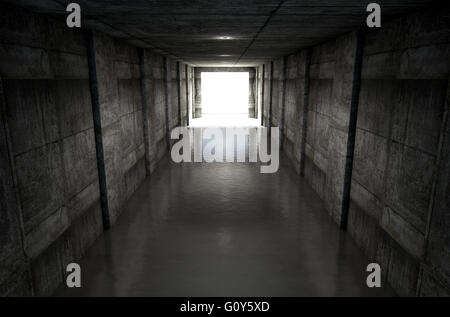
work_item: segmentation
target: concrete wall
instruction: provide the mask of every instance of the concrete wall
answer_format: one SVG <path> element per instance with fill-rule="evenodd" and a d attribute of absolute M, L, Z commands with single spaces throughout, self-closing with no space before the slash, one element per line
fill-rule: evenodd
<path fill-rule="evenodd" d="M 194 68 L 193 71 L 194 80 L 193 85 L 193 98 L 194 102 L 193 103 L 192 114 L 193 118 L 200 118 L 202 115 L 202 111 L 201 104 L 202 106 L 201 83 L 201 72 L 197 71 L 197 68 Z"/>
<path fill-rule="evenodd" d="M 285 114 L 284 125 L 282 130 L 283 150 L 293 163 L 298 173 L 300 173 L 301 161 L 300 163 L 302 146 L 301 145 L 302 139 L 305 133 L 304 128 L 304 121 L 303 119 L 306 105 L 304 100 L 305 90 L 305 73 L 307 60 L 307 51 L 303 51 L 301 52 L 287 57 L 285 87 Z"/>
<path fill-rule="evenodd" d="M 144 72 L 144 88 L 147 92 L 147 96 L 145 101 L 147 104 L 147 111 L 148 129 L 147 133 L 148 139 L 146 140 L 148 148 L 148 173 L 153 172 L 156 167 L 159 160 L 163 157 L 167 150 L 168 144 L 167 132 L 166 109 L 166 97 L 165 93 L 166 85 L 164 66 L 165 62 L 164 57 L 145 50 L 143 54 Z"/>
<path fill-rule="evenodd" d="M 105 209 L 100 200 L 104 193 L 110 223 L 114 223 L 127 200 L 167 151 L 166 106 L 170 106 L 171 123 L 178 122 L 178 89 L 166 90 L 163 57 L 143 51 L 99 33 L 85 33 L 77 29 L 70 29 L 62 22 L 2 4 L 0 8 L 0 103 L 1 116 L 0 127 L 0 184 L 1 192 L 0 243 L 0 296 L 38 295 L 51 295 L 55 288 L 65 280 L 65 269 L 67 264 L 80 259 L 85 251 L 102 232 Z M 170 84 L 176 88 L 178 78 L 176 72 L 170 71 Z M 103 168 L 105 188 L 100 187 Z M 177 63 L 167 58 L 171 68 Z M 100 119 L 95 124 L 95 108 Z M 103 155 L 97 156 L 99 148 Z"/>
<path fill-rule="evenodd" d="M 352 83 L 357 40 L 356 33 L 352 33 L 313 48 L 309 70 L 310 77 L 308 106 L 305 110 L 304 90 L 307 58 L 307 50 L 273 61 L 272 79 L 266 85 L 264 100 L 271 102 L 271 111 L 265 111 L 265 121 L 274 126 L 280 127 L 280 137 L 284 151 L 293 162 L 298 172 L 304 163 L 305 178 L 324 200 L 331 215 L 339 224 L 343 197 L 344 179 L 347 150 L 348 127 L 350 115 L 350 102 L 352 91 Z M 302 148 L 305 149 L 302 157 Z"/>
<path fill-rule="evenodd" d="M 188 108 L 187 119 L 189 119 L 188 121 L 194 117 L 195 105 L 195 99 L 194 101 L 195 93 L 195 88 L 194 81 L 195 83 L 194 74 L 194 68 L 188 64 L 187 69 L 187 77 L 188 82 L 187 86 L 188 92 L 187 98 L 188 98 L 187 102 Z"/>
<path fill-rule="evenodd" d="M 248 104 L 248 117 L 251 118 L 257 118 L 258 116 L 258 101 L 257 97 L 258 93 L 258 86 L 257 88 L 258 82 L 258 68 L 253 68 L 251 72 L 249 72 L 249 83 Z"/>
<path fill-rule="evenodd" d="M 168 63 L 168 95 L 169 125 L 169 130 L 172 130 L 174 127 L 179 126 L 179 121 L 181 120 L 181 116 L 179 116 L 179 111 L 181 110 L 179 101 L 179 93 L 178 88 L 179 90 L 178 77 L 178 71 L 177 62 L 171 59 L 167 59 Z"/>
<path fill-rule="evenodd" d="M 437 175 L 441 173 L 437 168 L 437 160 L 440 155 L 439 143 L 444 141 L 443 122 L 448 105 L 447 96 L 450 65 L 450 38 L 447 30 L 442 29 L 445 14 L 431 11 L 410 16 L 384 25 L 380 32 L 368 32 L 365 39 L 362 79 L 359 101 L 354 163 L 353 167 L 351 201 L 349 216 L 349 231 L 369 256 L 381 264 L 388 282 L 402 295 L 415 295 L 417 290 L 420 295 L 449 294 L 450 286 L 449 255 L 449 239 L 448 204 L 445 212 L 445 197 L 432 198 Z M 442 194 L 446 189 L 448 194 L 449 179 L 441 179 L 436 190 Z M 424 287 L 418 287 L 421 265 L 425 261 L 423 281 Z M 430 234 L 440 238 L 429 244 L 426 237 Z M 449 161 L 448 153 L 443 152 L 442 162 Z M 435 216 L 443 221 L 437 226 Z M 428 225 L 431 218 L 434 225 Z"/>
<path fill-rule="evenodd" d="M 281 127 L 282 116 L 283 106 L 282 107 L 283 99 L 284 72 L 284 58 L 279 59 L 274 61 L 272 66 L 273 68 L 272 73 L 271 103 L 272 105 L 270 110 L 269 108 L 269 121 L 272 127 L 273 126 Z M 282 135 L 280 132 L 280 138 Z"/>
<path fill-rule="evenodd" d="M 281 128 L 284 151 L 300 173 L 304 163 L 304 177 L 322 198 L 330 214 L 337 223 L 345 227 L 371 260 L 381 264 L 384 279 L 401 295 L 450 295 L 449 250 L 449 143 L 447 118 L 449 103 L 450 37 L 444 23 L 449 9 L 433 8 L 429 10 L 384 23 L 382 29 L 365 31 L 362 38 L 354 32 L 311 48 L 311 61 L 307 78 L 307 50 L 271 62 L 274 67 L 272 83 L 266 75 L 265 87 L 272 85 L 272 97 L 267 89 L 263 97 L 266 102 L 272 98 L 272 116 L 264 108 L 264 121 Z M 358 47 L 362 48 L 362 68 L 358 68 Z M 283 63 L 286 63 L 286 80 L 283 80 Z M 306 93 L 308 97 L 304 100 L 299 96 Z M 352 130 L 352 118 L 357 120 Z M 306 78 L 309 82 L 305 89 Z"/>
<path fill-rule="evenodd" d="M 100 207 L 95 145 L 85 37 L 80 31 L 69 30 L 62 24 L 46 18 L 9 7 L 1 7 L 0 72 L 3 84 L 2 97 L 2 167 L 2 173 L 7 173 L 1 184 L 7 188 L 8 204 L 4 205 L 2 196 L 0 259 L 1 264 L 0 291 L 1 295 L 49 295 L 63 279 L 65 265 L 75 259 L 79 259 L 83 253 L 102 231 L 102 221 Z"/>
<path fill-rule="evenodd" d="M 0 82 L 1 123 L 0 130 L 0 203 L 1 201 L 0 231 L 0 294 L 8 296 L 21 295 L 31 295 L 30 265 L 23 249 L 24 240 L 22 218 L 16 195 L 14 184 L 13 165 L 12 159 L 9 155 L 10 147 L 8 140 L 7 131 L 5 123 L 4 100 L 3 88 Z"/>
<path fill-rule="evenodd" d="M 449 240 L 450 208 L 449 182 L 450 176 L 450 125 L 448 120 L 450 109 L 450 89 L 447 87 L 446 99 L 443 117 L 442 132 L 440 138 L 438 154 L 436 160 L 434 186 L 432 197 L 432 201 L 428 218 L 429 220 L 427 224 L 425 253 L 422 261 L 417 294 L 423 296 L 449 296 L 450 292 L 449 282 L 450 280 L 449 266 L 450 260 L 450 238 Z"/>
<path fill-rule="evenodd" d="M 307 131 L 305 151 L 305 178 L 324 200 L 328 210 L 335 221 L 340 224 L 341 218 L 341 208 L 343 200 L 344 179 L 349 128 L 351 96 L 353 85 L 353 77 L 357 39 L 354 32 L 312 49 L 310 72 L 310 95 L 308 111 Z"/>
<path fill-rule="evenodd" d="M 188 73 L 186 72 L 186 68 L 187 64 L 180 62 L 179 63 L 179 75 L 180 97 L 180 110 L 181 114 L 180 123 L 181 126 L 186 126 L 188 122 L 188 98 L 189 98 L 187 94 L 188 92 L 188 77 L 187 79 Z"/>
<path fill-rule="evenodd" d="M 139 57 L 137 48 L 132 47 L 99 33 L 94 33 L 94 42 L 95 58 L 97 74 L 101 127 L 101 132 L 103 140 L 103 150 L 109 213 L 111 224 L 115 222 L 126 201 L 145 177 L 145 150 L 143 136 L 142 102 L 140 88 L 140 78 Z"/>
<path fill-rule="evenodd" d="M 268 127 L 269 127 L 270 123 L 270 112 L 272 100 L 272 95 L 271 91 L 272 85 L 272 63 L 265 63 L 264 66 L 264 80 L 263 85 L 264 89 L 261 91 L 262 95 L 261 98 L 263 101 L 262 110 L 263 122 L 263 126 Z"/>
<path fill-rule="evenodd" d="M 309 101 L 305 151 L 305 178 L 322 199 L 327 195 L 327 177 L 326 173 L 328 168 L 329 128 L 331 117 L 331 109 L 333 104 L 332 97 L 332 92 L 334 72 L 335 56 L 334 52 L 335 48 L 335 40 L 313 48 L 312 53 L 310 69 L 310 80 Z"/>
<path fill-rule="evenodd" d="M 263 72 L 263 65 L 259 65 L 256 69 L 256 85 L 255 90 L 256 88 L 255 95 L 256 100 L 255 111 L 255 118 L 259 119 L 259 122 L 262 122 L 262 116 L 261 112 L 262 106 L 262 98 Z"/>

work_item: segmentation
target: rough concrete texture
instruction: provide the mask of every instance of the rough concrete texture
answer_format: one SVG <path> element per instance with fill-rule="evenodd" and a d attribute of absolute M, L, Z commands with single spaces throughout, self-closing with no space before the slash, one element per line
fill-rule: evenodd
<path fill-rule="evenodd" d="M 347 152 L 348 125 L 350 116 L 350 105 L 353 82 L 352 84 L 356 47 L 356 33 L 351 33 L 334 40 L 313 48 L 312 53 L 310 71 L 310 84 L 306 142 L 305 149 L 305 178 L 324 200 L 328 210 L 338 224 L 340 221 L 344 184 L 345 163 Z"/>
<path fill-rule="evenodd" d="M 269 127 L 270 123 L 270 112 L 272 100 L 272 95 L 271 91 L 272 83 L 272 63 L 267 63 L 265 64 L 264 65 L 264 81 L 263 83 L 264 89 L 262 93 L 263 106 L 262 109 L 263 122 L 263 126 L 268 127 Z"/>
<path fill-rule="evenodd" d="M 438 153 L 436 171 L 438 171 L 435 181 L 434 201 L 429 215 L 429 219 L 427 230 L 427 241 L 420 279 L 418 295 L 425 296 L 450 296 L 450 270 L 449 266 L 450 260 L 450 241 L 449 237 L 450 215 L 450 197 L 449 193 L 450 181 L 450 126 L 449 121 L 450 89 L 447 87 L 445 106 L 443 114 L 443 122 L 442 131 Z"/>
<path fill-rule="evenodd" d="M 81 258 L 84 252 L 103 231 L 93 114 L 87 52 L 87 37 L 79 30 L 66 28 L 65 23 L 2 4 L 0 32 L 0 85 L 1 121 L 0 132 L 2 213 L 0 223 L 0 295 L 50 295 L 64 279 L 66 265 Z M 112 224 L 117 219 L 125 202 L 145 178 L 147 156 L 149 172 L 154 169 L 156 162 L 167 152 L 165 122 L 165 91 L 162 56 L 152 55 L 152 61 L 146 60 L 150 53 L 144 52 L 144 65 L 152 71 L 142 78 L 139 52 L 137 48 L 99 33 L 93 34 L 100 117 L 109 211 Z M 170 79 L 172 88 L 168 92 L 172 125 L 178 122 L 178 100 L 176 63 L 168 59 L 171 66 Z M 143 89 L 150 100 L 142 101 Z"/>
<path fill-rule="evenodd" d="M 0 97 L 1 109 L 0 146 L 0 201 L 1 205 L 0 230 L 0 292 L 1 296 L 31 295 L 30 289 L 31 281 L 29 277 L 29 264 L 23 250 L 23 233 L 20 210 L 16 197 L 14 186 L 13 168 L 11 158 L 9 155 L 9 147 L 6 127 L 4 117 L 4 97 L 2 84 L 0 80 Z"/>
<path fill-rule="evenodd" d="M 195 102 L 194 98 L 195 94 L 195 88 L 194 81 L 195 83 L 194 74 L 194 69 L 192 66 L 188 65 L 187 70 L 187 75 L 188 83 L 187 87 L 188 91 L 187 101 L 188 105 L 188 111 L 187 118 L 191 120 L 194 116 L 195 106 L 194 107 Z"/>
<path fill-rule="evenodd" d="M 300 172 L 301 145 L 303 134 L 303 130 L 304 100 L 304 83 L 306 60 L 306 51 L 304 50 L 299 53 L 287 57 L 285 88 L 285 103 L 284 124 L 282 128 L 283 138 L 283 149 L 286 154 L 292 161 L 297 172 Z"/>
<path fill-rule="evenodd" d="M 145 176 L 145 152 L 143 126 L 143 119 L 140 80 L 139 53 L 136 48 L 124 43 L 99 33 L 94 33 L 94 45 L 97 74 L 102 136 L 109 212 L 111 223 L 115 222 L 121 211 L 123 204 L 135 190 Z"/>
<path fill-rule="evenodd" d="M 199 68 L 194 68 L 194 97 L 193 118 L 199 118 L 202 116 L 201 107 L 202 103 L 201 86 L 201 72 L 197 69 Z"/>
<path fill-rule="evenodd" d="M 261 120 L 261 116 L 262 116 L 261 112 L 262 106 L 263 108 L 262 101 L 263 97 L 262 93 L 263 77 L 262 79 L 263 73 L 263 67 L 264 66 L 260 65 L 256 68 L 256 77 L 255 90 L 256 88 L 255 95 L 256 100 L 255 107 L 255 114 L 254 118 Z"/>
<path fill-rule="evenodd" d="M 251 118 L 257 118 L 258 116 L 258 111 L 257 113 L 258 107 L 257 89 L 258 79 L 258 73 L 257 68 L 253 68 L 249 73 L 249 83 L 248 104 L 248 117 Z"/>
<path fill-rule="evenodd" d="M 179 75 L 178 76 L 178 81 L 180 97 L 179 101 L 180 105 L 180 115 L 181 113 L 180 121 L 179 125 L 184 126 L 186 126 L 188 121 L 188 99 L 189 97 L 187 95 L 188 89 L 187 85 L 188 81 L 188 77 L 187 79 L 188 74 L 186 71 L 186 66 L 188 65 L 182 62 L 178 62 Z"/>
<path fill-rule="evenodd" d="M 167 58 L 168 64 L 168 90 L 169 88 L 168 94 L 169 124 L 169 131 L 171 131 L 174 127 L 179 126 L 179 109 L 178 90 L 178 86 L 177 62 Z"/>
<path fill-rule="evenodd" d="M 2 198 L 1 245 L 0 260 L 1 264 L 0 295 L 49 295 L 63 279 L 65 266 L 75 259 L 79 259 L 86 249 L 102 231 L 92 114 L 90 99 L 85 39 L 81 32 L 68 29 L 62 24 L 44 17 L 7 7 L 1 7 L 1 51 L 0 70 L 3 84 L 2 99 L 1 163 L 2 167 L 2 187 L 9 189 L 3 192 L 8 197 Z"/>
<path fill-rule="evenodd" d="M 157 47 L 164 55 L 176 54 L 178 58 L 199 66 L 223 65 L 254 66 L 280 56 L 293 54 L 301 47 L 312 46 L 358 28 L 365 27 L 367 1 L 353 0 L 288 1 L 272 0 L 235 0 L 231 1 L 213 0 L 195 0 L 186 5 L 185 1 L 108 0 L 103 2 L 96 0 L 78 0 L 83 9 L 83 20 L 84 26 L 104 33 L 114 37 L 120 37 L 135 45 L 148 48 Z M 377 0 L 382 8 L 383 21 L 435 3 L 441 0 Z M 44 13 L 60 14 L 65 12 L 66 2 L 53 0 L 3 0 L 38 10 Z M 233 39 L 217 41 L 222 35 L 230 35 Z"/>
<path fill-rule="evenodd" d="M 326 173 L 328 164 L 329 128 L 329 123 L 331 114 L 332 96 L 332 86 L 333 82 L 335 58 L 334 53 L 335 41 L 331 41 L 313 48 L 312 58 L 310 68 L 310 85 L 309 98 L 308 117 L 305 150 L 305 177 L 321 198 L 324 198 L 327 192 L 326 185 Z"/>
<path fill-rule="evenodd" d="M 448 212 L 448 175 L 444 169 L 449 159 L 443 124 L 448 108 L 446 101 L 450 63 L 450 38 L 448 31 L 442 28 L 447 12 L 441 10 L 416 14 L 385 24 L 380 31 L 367 33 L 364 51 L 363 70 L 358 115 L 354 165 L 353 169 L 349 231 L 370 257 L 381 264 L 387 281 L 402 295 L 450 295 Z M 443 166 L 438 169 L 436 165 L 439 160 Z M 444 146 L 441 152 L 439 145 L 441 141 Z M 427 241 L 427 236 L 433 237 L 431 241 Z M 422 284 L 418 282 L 422 275 Z"/>
<path fill-rule="evenodd" d="M 448 192 L 449 180 L 448 123 L 448 91 L 450 40 L 448 29 L 444 27 L 448 9 L 431 9 L 386 23 L 380 30 L 366 32 L 363 53 L 362 79 L 359 100 L 348 225 L 349 232 L 369 257 L 381 265 L 384 278 L 400 295 L 449 295 Z M 305 178 L 325 202 L 328 210 L 336 222 L 340 223 L 346 156 L 353 154 L 347 152 L 351 100 L 357 38 L 354 32 L 312 48 L 305 151 Z M 296 70 L 304 64 L 301 52 L 287 57 L 286 82 L 282 80 L 283 58 L 273 61 L 272 116 L 264 109 L 265 122 L 271 120 L 274 126 L 279 126 L 285 112 L 283 131 L 284 151 L 297 167 L 301 144 L 301 136 L 295 135 L 291 129 L 302 126 L 297 117 L 301 115 L 302 99 L 295 95 L 303 88 L 294 88 Z M 284 91 L 279 86 L 286 83 L 284 106 L 279 94 Z M 292 114 L 292 107 L 301 111 L 296 116 Z M 263 97 L 270 102 L 270 89 Z"/>
<path fill-rule="evenodd" d="M 147 92 L 148 114 L 147 114 L 149 123 L 148 140 L 149 158 L 148 167 L 150 172 L 153 172 L 162 156 L 166 153 L 167 149 L 166 122 L 166 97 L 165 93 L 166 85 L 164 74 L 164 57 L 146 50 L 143 52 L 144 74 L 144 88 Z"/>
<path fill-rule="evenodd" d="M 255 67 L 194 67 L 194 74 L 195 78 L 194 82 L 195 86 L 194 107 L 194 113 L 193 111 L 194 118 L 200 118 L 202 113 L 201 84 L 201 72 L 249 72 L 249 82 L 248 105 L 248 118 L 257 118 L 257 102 L 256 91 L 257 77 L 256 72 L 257 72 Z"/>
<path fill-rule="evenodd" d="M 273 62 L 272 80 L 271 99 L 271 111 L 269 111 L 269 121 L 271 126 L 278 127 L 281 129 L 283 107 L 282 106 L 283 101 L 284 71 L 284 59 L 280 58 Z M 280 138 L 283 136 L 280 130 Z"/>

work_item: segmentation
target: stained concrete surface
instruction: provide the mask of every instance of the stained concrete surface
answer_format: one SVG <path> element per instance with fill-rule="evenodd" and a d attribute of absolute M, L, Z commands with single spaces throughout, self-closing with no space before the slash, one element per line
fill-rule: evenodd
<path fill-rule="evenodd" d="M 258 163 L 174 163 L 166 156 L 157 170 L 134 194 L 114 227 L 99 238 L 87 252 L 80 264 L 82 269 L 82 288 L 70 289 L 63 285 L 56 291 L 55 296 L 367 296 L 394 295 L 393 291 L 386 285 L 379 289 L 369 289 L 366 285 L 366 267 L 369 262 L 349 237 L 335 225 L 318 196 L 297 174 L 286 158 L 282 157 L 279 172 L 272 174 L 260 174 Z"/>
<path fill-rule="evenodd" d="M 191 0 L 188 4 L 183 0 L 157 1 L 127 0 L 78 0 L 83 12 L 83 27 L 93 29 L 114 37 L 119 37 L 138 47 L 150 48 L 161 54 L 170 56 L 175 59 L 181 59 L 198 66 L 258 65 L 262 62 L 273 60 L 280 56 L 292 54 L 301 47 L 312 46 L 365 25 L 368 1 L 348 0 L 295 1 L 291 0 L 235 0 L 231 1 L 207 0 Z M 377 2 L 383 9 L 383 22 L 393 17 L 406 14 L 413 10 L 439 2 L 435 0 L 378 0 Z M 66 16 L 66 2 L 51 0 L 32 1 L 28 0 L 8 0 L 6 1 L 41 13 L 50 14 L 63 20 Z"/>

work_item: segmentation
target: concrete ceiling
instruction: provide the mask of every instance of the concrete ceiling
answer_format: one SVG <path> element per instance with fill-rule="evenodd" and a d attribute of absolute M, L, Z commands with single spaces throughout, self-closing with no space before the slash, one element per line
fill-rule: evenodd
<path fill-rule="evenodd" d="M 295 52 L 301 48 L 316 44 L 365 25 L 367 3 L 376 2 L 381 5 L 382 22 L 417 9 L 433 2 L 428 0 L 376 0 L 372 1 L 354 0 L 285 0 L 158 0 L 80 0 L 76 1 L 52 0 L 15 0 L 8 2 L 26 7 L 34 11 L 55 15 L 65 19 L 67 3 L 78 2 L 82 10 L 82 26 L 101 31 L 115 37 L 122 38 L 139 47 L 151 48 L 158 52 L 177 58 L 198 66 L 251 66 Z"/>

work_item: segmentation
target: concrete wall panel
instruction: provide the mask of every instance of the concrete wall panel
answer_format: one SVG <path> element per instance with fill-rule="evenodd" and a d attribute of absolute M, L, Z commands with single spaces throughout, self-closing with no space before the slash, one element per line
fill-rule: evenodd
<path fill-rule="evenodd" d="M 361 91 L 359 101 L 354 166 L 353 167 L 349 231 L 370 258 L 376 258 L 382 266 L 388 281 L 400 295 L 438 295 L 448 294 L 448 275 L 441 274 L 443 265 L 439 256 L 428 260 L 427 264 L 423 265 L 426 258 L 427 234 L 432 234 L 433 229 L 429 228 L 430 210 L 434 204 L 439 204 L 442 200 L 432 200 L 436 178 L 437 158 L 441 157 L 439 144 L 443 141 L 442 126 L 445 113 L 449 69 L 448 52 L 449 38 L 443 32 L 441 23 L 445 12 L 425 11 L 387 23 L 380 30 L 368 32 L 365 40 Z M 441 237 L 440 248 L 447 249 L 445 238 Z M 365 236 L 365 231 L 378 233 L 370 237 Z M 373 250 L 384 249 L 382 254 L 373 254 Z M 366 219 L 364 225 L 360 225 L 362 219 Z M 448 186 L 448 181 L 440 184 Z M 440 268 L 433 271 L 430 267 Z"/>

